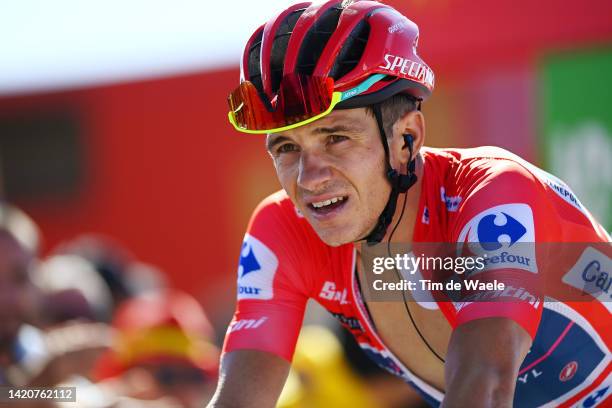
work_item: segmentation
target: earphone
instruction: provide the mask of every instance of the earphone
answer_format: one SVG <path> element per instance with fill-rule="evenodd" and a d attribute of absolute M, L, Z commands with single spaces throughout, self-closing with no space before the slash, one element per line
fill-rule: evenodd
<path fill-rule="evenodd" d="M 404 144 L 402 148 L 402 149 L 406 149 L 404 148 L 409 147 L 409 150 L 412 151 L 413 147 L 413 143 L 414 139 L 413 135 L 409 133 L 406 133 L 402 135 L 404 140 Z"/>
<path fill-rule="evenodd" d="M 413 135 L 409 133 L 403 134 L 404 144 L 402 149 L 408 148 L 410 154 L 407 174 L 400 174 L 397 170 L 390 168 L 387 173 L 387 177 L 391 183 L 393 187 L 397 189 L 399 193 L 406 193 L 410 187 L 416 183 L 417 179 L 415 172 L 415 162 L 413 158 L 413 147 L 414 139 Z"/>

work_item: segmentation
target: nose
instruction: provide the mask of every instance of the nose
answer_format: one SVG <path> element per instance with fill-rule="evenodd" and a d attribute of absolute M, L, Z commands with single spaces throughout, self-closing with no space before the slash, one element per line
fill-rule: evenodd
<path fill-rule="evenodd" d="M 329 164 L 321 154 L 303 151 L 300 158 L 297 183 L 300 188 L 313 192 L 319 191 L 324 188 L 325 184 L 329 182 L 332 177 L 332 171 Z"/>

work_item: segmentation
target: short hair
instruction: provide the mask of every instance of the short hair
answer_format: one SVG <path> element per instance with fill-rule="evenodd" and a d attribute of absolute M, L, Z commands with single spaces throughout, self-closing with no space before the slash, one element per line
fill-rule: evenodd
<path fill-rule="evenodd" d="M 11 236 L 25 248 L 34 254 L 38 254 L 40 247 L 40 233 L 38 228 L 34 221 L 25 213 L 16 207 L 5 202 L 0 201 L 0 233 L 4 233 Z"/>
<path fill-rule="evenodd" d="M 380 103 L 383 125 L 387 138 L 391 138 L 393 135 L 393 127 L 399 119 L 409 112 L 416 110 L 418 101 L 413 96 L 405 94 L 397 94 Z M 372 105 L 366 107 L 366 111 L 374 117 L 373 107 Z"/>

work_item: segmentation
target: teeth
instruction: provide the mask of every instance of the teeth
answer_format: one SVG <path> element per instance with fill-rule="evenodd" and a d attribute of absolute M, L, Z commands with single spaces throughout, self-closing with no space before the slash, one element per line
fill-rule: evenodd
<path fill-rule="evenodd" d="M 330 205 L 339 201 L 343 201 L 343 197 L 334 197 L 334 198 L 327 200 L 319 202 L 312 203 L 312 206 L 315 208 L 321 208 Z"/>

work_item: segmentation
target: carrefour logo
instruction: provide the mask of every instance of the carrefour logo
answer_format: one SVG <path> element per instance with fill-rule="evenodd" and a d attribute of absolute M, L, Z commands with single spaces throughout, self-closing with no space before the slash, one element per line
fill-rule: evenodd
<path fill-rule="evenodd" d="M 501 211 L 501 214 L 490 214 L 486 215 L 479 221 L 477 229 L 478 239 L 484 250 L 497 250 L 503 246 L 499 239 L 507 240 L 510 247 L 526 234 L 527 230 L 520 222 L 507 213 Z"/>
<path fill-rule="evenodd" d="M 256 238 L 246 233 L 242 246 L 239 261 L 237 286 L 238 292 L 238 299 L 271 299 L 273 296 L 273 283 L 275 274 L 278 267 L 278 258 L 266 245 Z"/>
<path fill-rule="evenodd" d="M 533 214 L 529 205 L 522 203 L 511 203 L 488 208 L 480 212 L 466 223 L 462 229 L 458 239 L 458 253 L 461 254 L 466 249 L 475 256 L 481 256 L 485 258 L 485 270 L 508 268 L 517 268 L 527 270 L 531 272 L 537 272 L 537 266 L 535 260 L 535 234 Z"/>
<path fill-rule="evenodd" d="M 243 242 L 242 247 L 239 265 L 239 277 L 243 277 L 249 273 L 262 269 L 257 259 L 254 254 L 252 246 L 247 242 Z"/>

